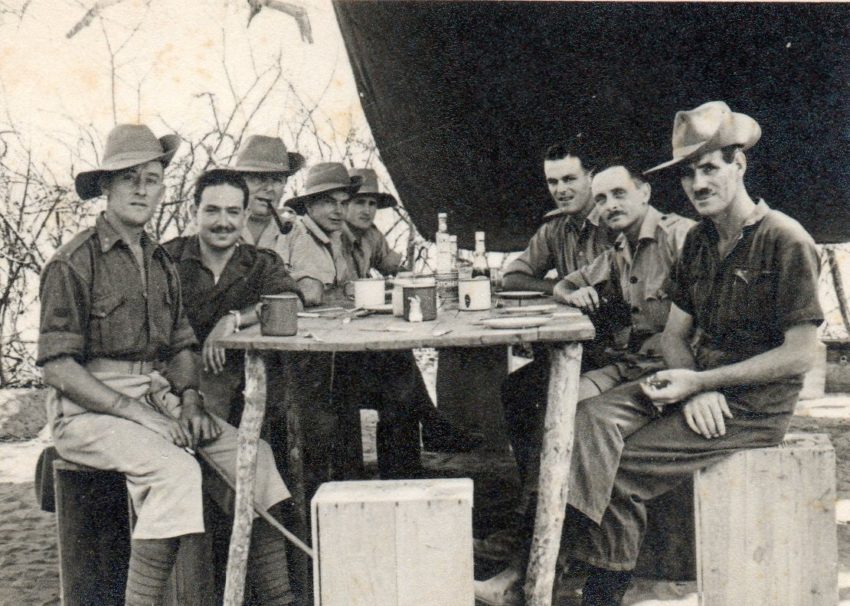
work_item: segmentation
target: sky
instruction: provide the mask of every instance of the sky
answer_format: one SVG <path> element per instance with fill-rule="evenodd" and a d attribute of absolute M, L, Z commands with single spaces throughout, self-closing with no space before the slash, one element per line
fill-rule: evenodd
<path fill-rule="evenodd" d="M 166 132 L 166 124 L 181 133 L 204 133 L 212 118 L 206 93 L 214 94 L 222 105 L 232 105 L 231 85 L 239 97 L 256 77 L 281 56 L 285 80 L 293 83 L 306 103 L 320 102 L 319 128 L 332 138 L 334 130 L 344 134 L 352 124 L 368 133 L 342 39 L 329 0 L 298 0 L 307 8 L 315 43 L 311 44 L 302 41 L 294 18 L 266 8 L 246 27 L 249 12 L 246 0 L 123 0 L 102 10 L 101 16 L 69 40 L 65 36 L 93 4 L 95 0 L 0 0 L 0 123 L 10 122 L 47 162 L 63 163 L 64 148 L 57 141 L 74 137 L 77 124 L 90 125 L 104 135 L 114 123 L 110 45 L 115 57 L 115 116 L 118 122 L 141 122 L 149 124 L 158 135 Z M 263 111 L 254 116 L 250 132 L 279 133 L 290 146 L 284 121 L 300 106 L 286 86 L 281 84 L 272 93 Z M 25 6 L 23 16 L 15 15 Z"/>

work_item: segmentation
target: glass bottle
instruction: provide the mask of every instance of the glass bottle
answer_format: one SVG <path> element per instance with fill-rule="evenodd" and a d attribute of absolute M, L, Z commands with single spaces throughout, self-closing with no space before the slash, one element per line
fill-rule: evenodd
<path fill-rule="evenodd" d="M 490 277 L 490 270 L 487 261 L 485 243 L 485 233 L 482 231 L 475 231 L 475 248 L 473 256 L 472 271 L 472 277 L 474 278 L 479 276 Z"/>

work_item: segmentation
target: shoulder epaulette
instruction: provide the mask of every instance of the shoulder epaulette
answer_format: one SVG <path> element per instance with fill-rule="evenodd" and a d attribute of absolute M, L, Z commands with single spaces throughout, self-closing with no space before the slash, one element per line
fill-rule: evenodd
<path fill-rule="evenodd" d="M 90 227 L 78 233 L 60 247 L 56 252 L 51 260 L 56 259 L 69 260 L 74 253 L 94 236 L 97 230 L 93 227 Z"/>

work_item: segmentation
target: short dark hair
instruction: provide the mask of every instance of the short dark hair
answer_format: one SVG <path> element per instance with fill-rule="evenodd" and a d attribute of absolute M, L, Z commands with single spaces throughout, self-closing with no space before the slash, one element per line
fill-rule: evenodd
<path fill-rule="evenodd" d="M 646 178 L 641 171 L 637 170 L 631 162 L 624 159 L 624 156 L 620 155 L 614 155 L 605 158 L 603 161 L 599 162 L 597 173 L 607 169 L 619 166 L 625 169 L 635 184 L 640 185 L 648 182 Z"/>
<path fill-rule="evenodd" d="M 247 208 L 249 195 L 249 190 L 244 178 L 241 174 L 231 171 L 215 169 L 203 173 L 197 180 L 195 184 L 194 197 L 194 202 L 196 206 L 200 206 L 203 192 L 207 187 L 222 185 L 229 185 L 242 191 L 243 195 L 243 208 Z"/>
<path fill-rule="evenodd" d="M 587 136 L 582 133 L 579 133 L 568 140 L 552 144 L 546 151 L 543 157 L 544 161 L 549 161 L 560 160 L 570 156 L 577 158 L 581 162 L 582 168 L 586 171 L 595 171 L 597 164 L 596 155 L 589 142 Z"/>

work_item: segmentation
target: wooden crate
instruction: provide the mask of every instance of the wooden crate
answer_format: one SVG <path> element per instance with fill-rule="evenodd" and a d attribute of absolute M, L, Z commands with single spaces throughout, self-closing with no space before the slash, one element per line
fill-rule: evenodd
<path fill-rule="evenodd" d="M 314 560 L 314 588 L 315 604 L 325 606 L 472 606 L 474 602 L 472 540 L 472 506 L 473 484 L 470 479 L 437 479 L 433 480 L 340 482 L 323 483 L 312 500 L 312 533 L 316 556 Z"/>
<path fill-rule="evenodd" d="M 718 464 L 697 473 L 694 480 L 698 582 L 700 606 L 834 606 L 837 602 L 837 542 L 835 516 L 835 454 L 827 436 L 822 434 L 790 434 L 779 447 L 743 451 Z"/>

